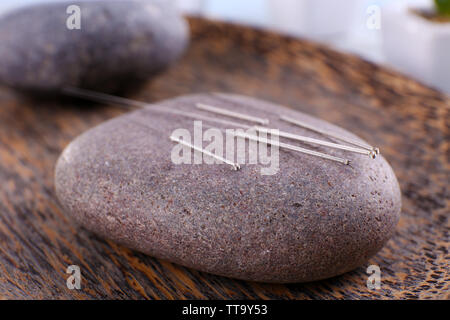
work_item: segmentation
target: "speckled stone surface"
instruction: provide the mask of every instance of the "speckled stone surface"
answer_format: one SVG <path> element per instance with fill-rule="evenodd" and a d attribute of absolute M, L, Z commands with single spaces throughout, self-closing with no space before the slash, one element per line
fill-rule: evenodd
<path fill-rule="evenodd" d="M 74 86 L 112 92 L 126 91 L 134 87 L 168 66 L 182 54 L 188 42 L 188 28 L 186 23 L 170 5 L 159 0 L 141 1 L 111 1 L 101 0 L 88 2 L 71 1 L 60 3 L 34 5 L 20 9 L 0 18 L 0 83 L 21 90 L 37 93 L 46 93 L 55 91 L 65 86 Z M 65 24 L 70 15 L 66 13 L 68 6 L 76 4 L 81 8 L 81 30 L 69 30 Z"/>
<path fill-rule="evenodd" d="M 56 193 L 66 212 L 88 229 L 100 235 L 153 256 L 207 272 L 247 280 L 282 283 L 311 281 L 331 277 L 356 268 L 377 252 L 392 235 L 399 218 L 401 203 L 399 186 L 392 169 L 381 155 L 373 161 L 366 156 L 318 147 L 307 147 L 353 160 L 349 166 L 294 152 L 280 150 L 280 171 L 274 175 L 264 176 L 260 174 L 260 165 L 244 165 L 240 171 L 232 171 L 228 165 L 176 165 L 171 162 L 170 154 L 174 144 L 167 139 L 175 128 L 193 129 L 193 119 L 155 112 L 150 107 L 114 119 L 88 131 L 69 144 L 58 160 L 55 177 Z M 324 137 L 279 121 L 279 114 L 288 115 L 355 139 L 354 135 L 338 127 L 298 112 L 263 101 L 236 95 L 211 94 L 186 96 L 157 103 L 168 108 L 193 111 L 196 101 L 270 119 L 272 127 L 318 138 Z M 196 110 L 205 115 L 211 114 Z"/>

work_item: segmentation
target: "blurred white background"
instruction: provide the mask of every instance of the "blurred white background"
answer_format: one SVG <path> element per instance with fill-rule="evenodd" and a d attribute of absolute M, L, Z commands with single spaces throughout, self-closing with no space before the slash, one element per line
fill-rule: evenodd
<path fill-rule="evenodd" d="M 373 15 L 373 7 L 377 6 L 381 10 L 386 6 L 395 3 L 406 3 L 412 5 L 430 3 L 430 0 L 301 0 L 177 0 L 180 7 L 184 12 L 195 13 L 204 16 L 217 19 L 237 22 L 270 29 L 296 36 L 305 37 L 327 44 L 341 50 L 357 54 L 373 62 L 382 63 L 386 62 L 382 50 L 381 28 L 368 28 L 368 21 Z"/>

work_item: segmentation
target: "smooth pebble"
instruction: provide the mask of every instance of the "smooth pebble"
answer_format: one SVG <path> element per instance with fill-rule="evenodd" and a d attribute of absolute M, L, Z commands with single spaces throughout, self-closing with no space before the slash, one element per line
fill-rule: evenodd
<path fill-rule="evenodd" d="M 99 235 L 155 257 L 214 274 L 247 280 L 280 283 L 303 282 L 327 278 L 341 274 L 360 266 L 381 249 L 394 232 L 401 211 L 401 197 L 398 183 L 393 171 L 381 154 L 374 160 L 366 156 L 323 147 L 298 144 L 303 147 L 350 159 L 350 166 L 291 151 L 279 150 L 279 171 L 272 175 L 261 175 L 261 169 L 266 165 L 246 164 L 238 171 L 233 171 L 228 164 L 173 164 L 170 153 L 176 144 L 168 139 L 175 129 L 185 128 L 193 132 L 193 120 L 183 116 L 152 111 L 162 107 L 172 110 L 181 110 L 232 121 L 237 120 L 195 109 L 195 103 L 201 103 L 269 119 L 272 126 L 278 129 L 321 139 L 327 138 L 310 131 L 293 126 L 279 120 L 280 114 L 293 117 L 353 139 L 361 139 L 348 131 L 321 120 L 282 106 L 248 97 L 224 94 L 205 94 L 185 96 L 165 101 L 108 121 L 84 133 L 67 146 L 57 162 L 55 182 L 57 195 L 66 212 L 83 226 Z"/>

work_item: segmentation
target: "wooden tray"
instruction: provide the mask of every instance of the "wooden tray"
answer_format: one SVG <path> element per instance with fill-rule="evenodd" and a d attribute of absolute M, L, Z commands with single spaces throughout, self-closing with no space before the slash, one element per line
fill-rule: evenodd
<path fill-rule="evenodd" d="M 305 284 L 273 285 L 239 281 L 199 272 L 146 256 L 100 238 L 74 224 L 59 208 L 53 188 L 54 165 L 61 151 L 75 137 L 89 128 L 125 112 L 117 107 L 67 104 L 20 99 L 4 88 L 0 92 L 0 298 L 69 298 L 82 299 L 105 298 L 135 299 L 216 298 L 312 299 L 347 298 L 367 299 L 384 298 L 448 298 L 449 286 L 449 179 L 449 140 L 450 98 L 404 77 L 350 55 L 338 53 L 318 45 L 248 28 L 198 19 L 190 19 L 193 34 L 190 49 L 180 62 L 147 86 L 137 98 L 150 102 L 185 94 L 212 91 L 240 93 L 277 102 L 322 118 L 345 128 L 378 145 L 396 173 L 403 193 L 403 212 L 395 235 L 381 251 L 365 265 L 347 274 L 323 281 Z M 82 273 L 82 290 L 69 290 L 66 286 L 66 267 L 73 264 L 79 265 Z M 381 267 L 381 290 L 369 290 L 366 285 L 367 278 L 366 269 L 371 263 Z"/>

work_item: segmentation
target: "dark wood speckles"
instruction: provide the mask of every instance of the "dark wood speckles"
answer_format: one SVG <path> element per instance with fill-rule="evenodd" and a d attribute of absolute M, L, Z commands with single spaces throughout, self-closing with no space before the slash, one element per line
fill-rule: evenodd
<path fill-rule="evenodd" d="M 269 298 L 292 299 L 348 298 L 367 299 L 449 298 L 449 215 L 450 199 L 449 182 L 450 98 L 404 77 L 351 56 L 337 53 L 311 43 L 286 38 L 270 33 L 191 18 L 193 40 L 185 58 L 147 86 L 138 98 L 150 102 L 190 93 L 217 91 L 245 94 L 287 105 L 339 125 L 378 145 L 396 173 L 403 192 L 403 212 L 395 235 L 379 253 L 367 263 L 380 265 L 383 285 L 379 291 L 367 290 L 365 266 L 336 278 L 307 284 L 273 285 L 239 281 L 202 273 L 149 257 L 101 239 L 73 224 L 60 209 L 53 190 L 53 175 L 56 159 L 68 142 L 88 128 L 123 113 L 123 109 L 103 106 L 83 107 L 76 103 L 29 101 L 14 97 L 10 91 L 0 89 L 0 256 L 0 298 L 55 298 L 82 299 L 105 298 L 135 299 L 198 298 Z M 83 275 L 82 291 L 67 290 L 65 269 L 70 264 L 79 264 Z"/>

